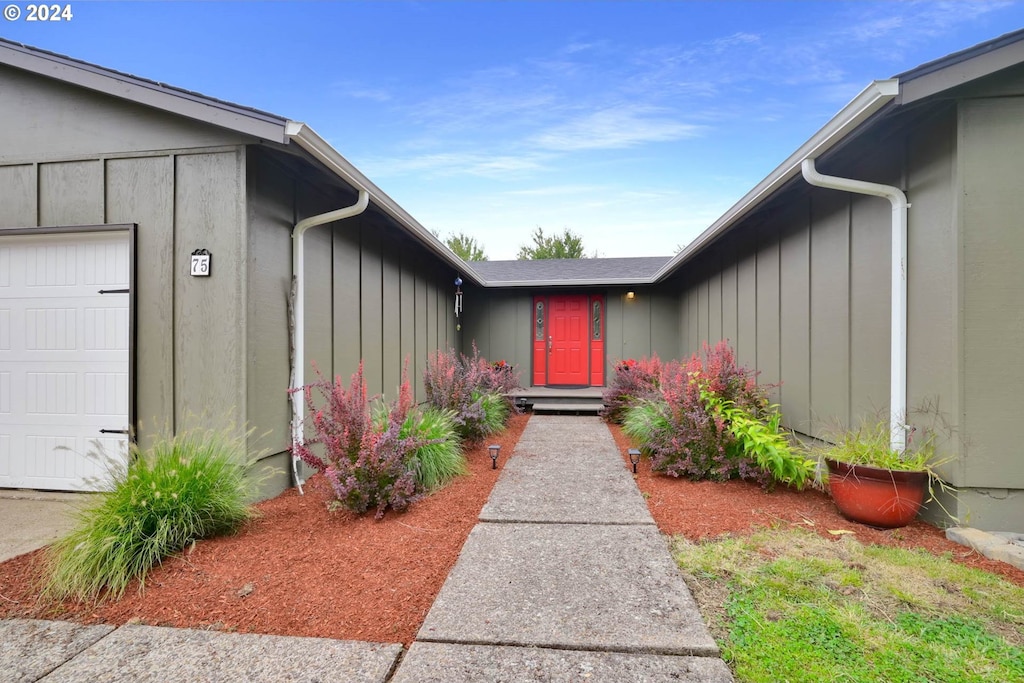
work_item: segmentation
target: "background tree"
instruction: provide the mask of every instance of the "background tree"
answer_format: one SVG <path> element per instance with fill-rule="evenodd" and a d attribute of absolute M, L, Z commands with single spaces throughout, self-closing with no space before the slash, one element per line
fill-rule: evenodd
<path fill-rule="evenodd" d="M 537 227 L 532 236 L 533 245 L 521 245 L 517 258 L 521 260 L 556 259 L 577 259 L 585 257 L 582 238 L 567 228 L 562 235 L 545 236 L 542 227 Z"/>
<path fill-rule="evenodd" d="M 457 255 L 465 261 L 486 261 L 488 259 L 482 247 L 475 238 L 461 233 L 452 234 L 447 237 L 445 241 L 446 245 Z"/>

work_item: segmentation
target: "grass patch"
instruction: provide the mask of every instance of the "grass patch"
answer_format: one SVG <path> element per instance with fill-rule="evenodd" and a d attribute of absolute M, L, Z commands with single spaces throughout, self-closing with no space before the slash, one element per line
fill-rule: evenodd
<path fill-rule="evenodd" d="M 1024 590 L 996 576 L 920 551 L 863 545 L 848 537 L 833 541 L 799 529 L 762 531 L 752 536 L 695 544 L 677 537 L 673 551 L 727 660 L 739 682 L 898 681 L 954 681 L 967 683 L 1024 681 Z"/>
<path fill-rule="evenodd" d="M 159 441 L 144 453 L 133 448 L 129 466 L 113 471 L 111 489 L 97 495 L 97 502 L 77 513 L 77 525 L 70 533 L 53 544 L 47 553 L 44 595 L 53 599 L 95 600 L 101 597 L 119 598 L 133 580 L 138 579 L 142 588 L 147 572 L 165 557 L 181 550 L 196 540 L 234 531 L 252 515 L 248 502 L 254 482 L 246 477 L 248 466 L 242 439 L 233 439 L 214 432 L 190 432 Z"/>

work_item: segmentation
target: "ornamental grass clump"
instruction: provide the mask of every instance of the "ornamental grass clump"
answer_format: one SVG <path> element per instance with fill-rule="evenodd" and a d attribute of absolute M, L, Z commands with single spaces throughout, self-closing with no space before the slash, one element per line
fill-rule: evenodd
<path fill-rule="evenodd" d="M 455 430 L 454 413 L 429 406 L 423 407 L 414 406 L 407 414 L 400 433 L 401 438 L 412 437 L 423 443 L 407 457 L 407 466 L 414 471 L 418 491 L 430 492 L 440 489 L 456 477 L 469 472 L 459 437 Z M 375 402 L 373 416 L 375 426 L 381 430 L 386 429 L 389 407 L 384 402 Z"/>
<path fill-rule="evenodd" d="M 120 598 L 130 583 L 137 579 L 141 590 L 148 572 L 164 558 L 201 539 L 234 532 L 253 514 L 248 504 L 255 482 L 246 475 L 250 467 L 245 456 L 244 440 L 212 431 L 185 433 L 159 440 L 144 452 L 132 445 L 127 467 L 112 466 L 110 490 L 98 494 L 98 502 L 77 514 L 78 524 L 71 532 L 52 545 L 46 555 L 44 595 L 52 599 L 98 600 L 103 597 Z"/>
<path fill-rule="evenodd" d="M 617 363 L 608 386 L 602 396 L 604 407 L 600 415 L 608 422 L 622 424 L 629 407 L 643 400 L 655 398 L 658 394 L 659 380 L 662 369 L 661 361 L 656 354 L 648 358 L 622 360 Z"/>
<path fill-rule="evenodd" d="M 485 360 L 474 345 L 472 356 L 468 357 L 450 350 L 446 352 L 439 351 L 429 359 L 424 375 L 425 390 L 428 402 L 436 408 L 453 412 L 456 432 L 465 441 L 471 443 L 504 429 L 510 415 L 515 410 L 510 393 L 519 386 L 518 374 L 513 367 L 501 362 L 493 364 Z"/>
<path fill-rule="evenodd" d="M 412 408 L 412 393 L 404 372 L 398 398 L 388 406 L 381 424 L 375 426 L 368 398 L 362 362 L 346 389 L 339 376 L 332 380 L 323 378 L 303 388 L 314 437 L 294 446 L 293 451 L 304 462 L 325 475 L 333 490 L 337 505 L 361 513 L 375 507 L 378 520 L 388 508 L 403 510 L 421 494 L 415 469 L 410 466 L 410 460 L 417 450 L 429 444 L 429 440 L 404 426 Z M 315 389 L 323 400 L 323 407 L 318 407 L 313 395 Z"/>

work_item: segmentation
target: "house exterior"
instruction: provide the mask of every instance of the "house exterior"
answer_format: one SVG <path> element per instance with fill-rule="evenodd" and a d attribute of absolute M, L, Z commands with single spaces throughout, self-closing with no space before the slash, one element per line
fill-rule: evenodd
<path fill-rule="evenodd" d="M 505 360 L 519 366 L 523 385 L 574 388 L 605 386 L 612 362 L 620 358 L 658 354 L 670 359 L 678 353 L 678 310 L 676 294 L 649 284 L 655 273 L 669 261 L 668 257 L 640 258 L 570 259 L 472 262 L 474 271 L 486 281 L 486 286 L 467 287 L 464 304 L 465 316 L 464 335 L 475 343 L 486 358 Z"/>
<path fill-rule="evenodd" d="M 1014 430 L 1024 378 L 1020 215 L 1024 215 L 1024 32 L 1016 32 L 871 85 L 674 258 L 464 263 L 309 128 L 291 120 L 0 40 L 0 117 L 23 124 L 0 130 L 0 487 L 84 488 L 85 462 L 54 454 L 82 451 L 90 438 L 119 439 L 105 430 L 133 428 L 143 443 L 159 429 L 226 423 L 268 434 L 252 447 L 269 451 L 267 496 L 289 485 L 290 371 L 288 300 L 293 274 L 292 233 L 303 220 L 354 205 L 353 215 L 309 229 L 303 245 L 301 378 L 351 373 L 363 359 L 371 392 L 392 392 L 407 357 L 416 383 L 431 351 L 477 345 L 484 357 L 518 364 L 524 385 L 561 387 L 603 387 L 617 359 L 649 355 L 680 359 L 721 338 L 730 339 L 740 360 L 773 384 L 788 427 L 803 435 L 826 437 L 829 425 L 932 401 L 959 431 L 942 449 L 953 458 L 940 472 L 960 493 L 945 504 L 975 527 L 1018 530 L 1024 521 L 1024 457 Z M 881 184 L 910 202 L 907 211 L 881 197 L 814 186 L 814 173 Z M 462 278 L 463 310 L 457 317 L 453 303 L 456 277 Z M 199 269 L 209 254 L 209 275 L 192 274 L 193 256 Z"/>
<path fill-rule="evenodd" d="M 939 450 L 951 459 L 939 471 L 960 492 L 942 503 L 972 527 L 1019 530 L 1024 523 L 1024 453 L 1015 426 L 1023 405 L 1018 389 L 1024 385 L 1024 269 L 1020 255 L 1024 250 L 1024 191 L 1024 32 L 1020 30 L 871 85 L 681 252 L 652 271 L 637 266 L 631 279 L 615 283 L 578 271 L 530 282 L 527 270 L 492 275 L 502 286 L 467 293 L 467 318 L 473 296 L 480 297 L 481 317 L 465 326 L 485 355 L 513 360 L 530 371 L 534 385 L 552 380 L 537 370 L 536 345 L 543 334 L 534 322 L 538 298 L 564 291 L 605 301 L 605 378 L 617 359 L 658 353 L 662 358 L 682 358 L 700 350 L 702 344 L 729 338 L 741 363 L 760 371 L 760 381 L 780 384 L 775 394 L 788 428 L 800 434 L 826 438 L 833 427 L 886 413 L 900 394 L 908 412 L 930 403 L 957 431 Z M 813 159 L 819 173 L 893 186 L 908 199 L 906 239 L 894 262 L 893 207 L 883 198 L 811 186 L 801 173 L 804 159 Z M 933 505 L 927 514 L 941 522 L 944 514 Z M 473 264 L 490 283 L 489 265 Z M 905 281 L 905 304 L 893 292 Z"/>
<path fill-rule="evenodd" d="M 288 301 L 292 277 L 292 232 L 302 219 L 354 204 L 360 189 L 368 193 L 368 206 L 360 215 L 311 229 L 305 235 L 305 381 L 315 380 L 314 363 L 325 376 L 352 374 L 362 359 L 370 392 L 395 391 L 406 358 L 411 378 L 418 378 L 431 351 L 460 346 L 451 299 L 455 274 L 476 282 L 460 260 L 305 125 L 269 114 L 0 40 L 0 119 L 10 123 L 0 133 L 0 487 L 78 490 L 93 488 L 103 465 L 86 456 L 96 441 L 115 456 L 131 428 L 143 445 L 155 434 L 194 426 L 248 431 L 252 451 L 268 452 L 263 497 L 289 486 L 290 370 Z M 203 250 L 209 257 L 207 273 L 192 274 L 192 260 Z"/>

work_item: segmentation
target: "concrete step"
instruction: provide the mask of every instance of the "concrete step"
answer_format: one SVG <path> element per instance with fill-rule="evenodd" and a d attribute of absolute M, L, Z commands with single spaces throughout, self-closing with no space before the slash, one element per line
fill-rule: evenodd
<path fill-rule="evenodd" d="M 532 408 L 534 413 L 561 413 L 584 414 L 598 414 L 600 410 L 604 407 L 600 401 L 596 402 L 578 402 L 544 401 L 534 403 Z"/>

